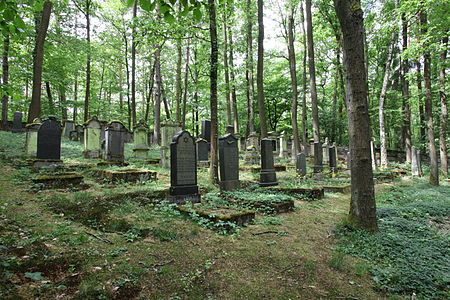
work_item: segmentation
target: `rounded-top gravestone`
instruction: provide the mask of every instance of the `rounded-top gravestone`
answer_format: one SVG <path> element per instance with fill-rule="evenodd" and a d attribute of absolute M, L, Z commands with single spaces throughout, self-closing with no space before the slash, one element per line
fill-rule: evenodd
<path fill-rule="evenodd" d="M 61 145 L 61 128 L 59 123 L 55 117 L 49 117 L 48 119 L 44 120 L 40 127 L 38 131 L 37 142 L 37 159 L 53 159 L 58 160 L 60 159 Z"/>

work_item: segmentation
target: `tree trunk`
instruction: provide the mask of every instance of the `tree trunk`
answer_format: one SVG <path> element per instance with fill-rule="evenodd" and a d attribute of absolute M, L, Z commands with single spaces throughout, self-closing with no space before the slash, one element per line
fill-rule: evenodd
<path fill-rule="evenodd" d="M 250 133 L 255 131 L 254 122 L 254 92 L 253 69 L 253 39 L 252 34 L 253 30 L 252 9 L 251 5 L 253 0 L 247 0 L 247 34 L 246 61 L 246 71 L 247 93 L 247 111 L 248 115 L 247 126 L 247 135 Z"/>
<path fill-rule="evenodd" d="M 318 103 L 316 85 L 315 67 L 314 54 L 314 46 L 312 26 L 311 0 L 305 0 L 306 8 L 306 15 L 307 27 L 306 25 L 307 33 L 308 52 L 309 62 L 310 83 L 311 103 L 312 110 L 313 130 L 314 142 L 320 142 L 320 133 L 318 111 Z"/>
<path fill-rule="evenodd" d="M 43 61 L 44 51 L 44 44 L 51 14 L 52 2 L 48 0 L 46 0 L 43 5 L 43 9 L 35 44 L 33 64 L 33 82 L 32 97 L 28 113 L 28 123 L 32 123 L 34 119 L 39 117 L 41 112 L 41 94 L 42 72 Z"/>
<path fill-rule="evenodd" d="M 86 73 L 86 87 L 85 92 L 84 113 L 84 121 L 86 122 L 89 118 L 89 108 L 90 92 L 91 70 L 91 55 L 90 34 L 90 10 L 91 0 L 86 0 L 86 9 L 85 14 L 87 23 L 86 27 L 87 39 L 86 37 L 87 43 L 87 52 Z"/>
<path fill-rule="evenodd" d="M 145 113 L 145 117 L 144 119 L 146 124 L 148 121 L 149 117 L 150 105 L 151 99 L 153 92 L 154 86 L 155 70 L 156 64 L 156 60 L 155 60 L 152 66 L 149 79 L 149 90 L 147 96 Z"/>
<path fill-rule="evenodd" d="M 424 69 L 423 73 L 425 86 L 425 110 L 427 126 L 428 145 L 429 149 L 430 163 L 430 175 L 429 182 L 431 185 L 438 186 L 439 184 L 439 177 L 438 168 L 437 153 L 435 143 L 435 135 L 433 125 L 432 100 L 431 79 L 431 58 L 430 53 L 428 48 L 428 44 L 425 39 L 428 30 L 427 29 L 428 24 L 427 19 L 427 14 L 423 7 L 419 12 L 420 25 L 421 29 L 421 34 L 424 40 L 422 49 L 425 49 L 423 54 L 424 60 Z"/>
<path fill-rule="evenodd" d="M 212 182 L 217 183 L 218 181 L 218 122 L 217 99 L 217 83 L 218 47 L 217 34 L 216 13 L 215 0 L 208 0 L 209 18 L 209 26 L 211 46 L 210 71 L 210 99 L 211 121 L 211 147 L 210 151 L 211 155 L 210 174 L 210 178 Z"/>
<path fill-rule="evenodd" d="M 342 29 L 343 35 L 344 64 L 346 73 L 347 91 L 347 109 L 351 158 L 351 181 L 352 191 L 350 209 L 350 221 L 361 227 L 373 232 L 377 231 L 376 209 L 370 147 L 371 131 L 369 123 L 367 78 L 365 71 L 363 25 L 363 12 L 361 8 L 360 0 L 334 0 L 335 9 Z"/>
<path fill-rule="evenodd" d="M 155 82 L 156 86 L 155 93 L 154 118 L 154 140 L 159 146 L 161 143 L 160 131 L 161 125 L 161 87 L 162 83 L 161 74 L 161 45 L 158 44 L 156 47 L 155 56 Z M 159 11 L 158 14 L 159 16 Z"/>
<path fill-rule="evenodd" d="M 225 88 L 225 95 L 227 119 L 227 125 L 231 125 L 232 123 L 232 108 L 231 104 L 230 81 L 229 77 L 228 54 L 228 36 L 227 15 L 227 11 L 226 7 L 224 7 L 223 18 L 223 40 L 224 48 L 223 52 L 224 62 L 224 66 Z"/>
<path fill-rule="evenodd" d="M 100 82 L 100 86 L 98 100 L 99 104 L 101 101 L 103 92 L 104 82 L 105 65 L 105 61 L 103 61 L 102 66 L 102 70 Z"/>
<path fill-rule="evenodd" d="M 263 83 L 264 73 L 264 41 L 263 6 L 263 0 L 257 0 L 258 8 L 258 48 L 257 71 L 257 89 L 258 105 L 260 122 L 261 138 L 267 138 L 267 121 L 265 104 L 264 95 L 264 87 Z"/>
<path fill-rule="evenodd" d="M 406 151 L 406 159 L 407 163 L 411 164 L 412 160 L 411 149 L 412 145 L 411 138 L 411 112 L 409 100 L 409 83 L 407 77 L 409 66 L 408 60 L 405 58 L 402 62 L 402 70 L 401 74 L 403 103 L 403 134 L 405 143 Z M 403 53 L 405 53 L 407 49 L 408 37 L 408 32 L 407 23 L 405 19 L 405 15 L 402 13 L 402 39 L 403 43 L 402 48 Z"/>
<path fill-rule="evenodd" d="M 288 54 L 290 75 L 291 79 L 292 97 L 292 107 L 291 107 L 293 135 L 294 149 L 295 153 L 293 155 L 295 158 L 300 151 L 300 145 L 298 129 L 298 121 L 297 117 L 298 113 L 298 100 L 297 79 L 296 60 L 294 44 L 294 6 L 291 0 L 289 3 L 290 6 L 290 10 L 288 18 L 288 30 L 287 34 L 288 44 Z"/>
<path fill-rule="evenodd" d="M 388 52 L 386 62 L 385 69 L 382 86 L 380 94 L 379 105 L 379 116 L 380 138 L 380 153 L 381 167 L 385 169 L 388 165 L 387 150 L 386 137 L 385 124 L 384 113 L 386 94 L 389 83 L 391 65 L 393 58 L 393 49 L 395 45 L 397 31 L 393 30 L 390 41 L 391 41 L 388 47 Z"/>
<path fill-rule="evenodd" d="M 446 143 L 447 137 L 446 138 L 447 132 L 448 110 L 446 99 L 445 84 L 445 79 L 446 61 L 448 42 L 449 38 L 447 36 L 442 39 L 443 46 L 443 50 L 440 56 L 441 66 L 439 76 L 439 84 L 440 88 L 439 92 L 441 105 L 440 132 L 440 150 L 441 168 L 444 175 L 444 179 L 448 177 L 448 168 L 447 151 L 447 147 Z"/>
<path fill-rule="evenodd" d="M 49 81 L 45 81 L 45 83 L 47 95 L 48 100 L 49 104 L 49 109 L 50 115 L 54 116 L 55 114 L 55 108 L 53 99 L 51 91 L 51 89 Z"/>
<path fill-rule="evenodd" d="M 135 127 L 137 122 L 136 105 L 136 27 L 137 9 L 138 5 L 138 1 L 136 0 L 135 0 L 133 8 L 132 37 L 131 53 L 132 57 L 132 67 L 131 74 L 132 72 L 131 85 L 131 121 L 133 129 Z"/>
<path fill-rule="evenodd" d="M 64 85 L 60 85 L 59 90 L 60 101 L 61 109 L 62 119 L 66 120 L 68 119 L 67 110 L 66 92 L 65 86 Z"/>
<path fill-rule="evenodd" d="M 77 71 L 75 75 L 74 90 L 74 97 L 73 114 L 73 119 L 75 123 L 77 120 L 77 116 L 78 112 L 77 108 L 78 94 L 78 73 Z"/>
<path fill-rule="evenodd" d="M 190 56 L 190 42 L 188 39 L 188 42 L 186 52 L 185 75 L 184 73 L 184 86 L 183 103 L 182 108 L 183 106 L 182 123 L 182 127 L 184 131 L 186 128 L 186 108 L 187 104 L 188 86 L 189 64 Z"/>
<path fill-rule="evenodd" d="M 123 66 L 121 62 L 120 61 L 118 65 L 118 69 L 119 77 L 118 75 L 119 87 L 119 107 L 120 113 L 122 113 L 123 107 L 123 69 L 122 71 Z"/>
<path fill-rule="evenodd" d="M 305 24 L 305 17 L 304 13 L 303 4 L 301 4 L 301 24 L 302 32 L 303 54 L 303 59 L 302 66 L 303 70 L 302 85 L 302 140 L 306 148 L 308 142 L 307 125 L 307 107 L 306 103 L 307 77 L 306 69 L 307 61 L 307 40 L 305 27 L 304 22 Z"/>
<path fill-rule="evenodd" d="M 3 45 L 3 49 L 2 72 L 2 86 L 4 90 L 4 94 L 2 98 L 2 121 L 3 129 L 5 130 L 7 125 L 8 117 L 8 103 L 9 97 L 8 95 L 9 89 L 8 85 L 9 81 L 9 64 L 8 60 L 9 54 L 9 50 L 10 38 L 8 34 L 4 37 Z"/>
<path fill-rule="evenodd" d="M 181 121 L 186 117 L 181 116 L 181 104 L 182 92 L 181 81 L 182 57 L 182 53 L 181 40 L 177 41 L 177 57 L 176 78 L 176 122 L 178 123 L 185 123 Z"/>
<path fill-rule="evenodd" d="M 124 53 L 125 65 L 126 77 L 127 91 L 126 89 L 127 103 L 127 123 L 129 129 L 131 125 L 131 110 L 130 91 L 130 74 L 128 58 L 128 42 L 126 33 L 125 32 L 123 36 L 125 45 Z"/>
<path fill-rule="evenodd" d="M 417 72 L 417 77 L 418 101 L 419 112 L 420 130 L 420 152 L 424 154 L 426 151 L 426 146 L 425 148 L 426 140 L 426 132 L 425 115 L 423 103 L 423 97 L 422 80 L 423 80 L 421 72 L 421 65 L 420 60 L 416 60 Z"/>
<path fill-rule="evenodd" d="M 239 119 L 237 102 L 236 89 L 236 85 L 234 65 L 234 57 L 233 40 L 233 36 L 231 28 L 229 31 L 229 47 L 230 51 L 229 58 L 230 80 L 231 96 L 231 100 L 233 115 L 233 125 L 235 130 L 235 134 L 240 132 L 239 127 Z"/>
<path fill-rule="evenodd" d="M 162 99 L 165 111 L 165 115 L 167 120 L 171 119 L 170 107 L 169 106 L 167 99 L 163 82 L 162 75 L 161 76 L 161 99 Z"/>

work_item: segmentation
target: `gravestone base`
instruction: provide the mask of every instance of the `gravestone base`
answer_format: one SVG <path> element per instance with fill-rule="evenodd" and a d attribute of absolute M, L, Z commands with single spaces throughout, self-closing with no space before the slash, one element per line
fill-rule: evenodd
<path fill-rule="evenodd" d="M 142 170 L 136 169 L 128 169 L 126 170 L 119 170 L 115 171 L 111 170 L 98 170 L 97 173 L 99 173 L 101 177 L 107 180 L 112 182 L 119 181 L 129 182 L 146 181 L 157 181 L 157 173 L 153 171 Z"/>
<path fill-rule="evenodd" d="M 59 159 L 35 159 L 33 160 L 32 161 L 32 170 L 35 171 L 42 169 L 45 169 L 50 171 L 54 171 L 63 166 L 63 161 Z"/>
<path fill-rule="evenodd" d="M 148 158 L 148 154 L 149 150 L 148 148 L 137 148 L 133 149 L 133 157 L 135 158 L 142 159 L 146 159 Z"/>
<path fill-rule="evenodd" d="M 232 191 L 240 188 L 240 181 L 238 180 L 229 180 L 227 181 L 221 181 L 219 182 L 220 190 L 223 191 Z"/>
<path fill-rule="evenodd" d="M 180 204 L 184 204 L 188 202 L 193 203 L 199 203 L 201 202 L 201 198 L 200 194 L 190 194 L 188 195 L 169 195 L 168 197 L 168 201 L 171 203 Z"/>
<path fill-rule="evenodd" d="M 97 166 L 128 166 L 129 164 L 129 163 L 121 161 L 102 161 L 97 163 Z"/>
<path fill-rule="evenodd" d="M 197 167 L 200 168 L 208 168 L 210 166 L 210 162 L 208 161 L 197 161 Z"/>
<path fill-rule="evenodd" d="M 102 157 L 100 155 L 100 150 L 86 150 L 84 151 L 83 152 L 83 157 L 87 159 L 94 159 Z"/>
<path fill-rule="evenodd" d="M 266 186 L 274 186 L 278 185 L 277 179 L 276 178 L 276 174 L 274 169 L 270 170 L 262 170 L 260 174 L 260 181 L 259 186 L 263 187 Z"/>
<path fill-rule="evenodd" d="M 183 204 L 187 202 L 197 203 L 200 202 L 201 198 L 200 194 L 198 192 L 198 186 L 196 185 L 192 185 L 190 186 L 171 186 L 169 190 L 169 193 L 168 200 L 170 203 Z"/>

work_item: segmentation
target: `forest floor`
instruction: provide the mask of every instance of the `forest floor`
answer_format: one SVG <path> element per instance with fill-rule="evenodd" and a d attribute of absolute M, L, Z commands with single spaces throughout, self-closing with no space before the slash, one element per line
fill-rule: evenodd
<path fill-rule="evenodd" d="M 386 221 L 397 212 L 393 207 L 405 207 L 413 203 L 411 210 L 399 212 L 405 219 L 409 218 L 422 226 L 417 232 L 425 232 L 433 241 L 435 248 L 423 250 L 436 260 L 423 262 L 432 268 L 415 270 L 437 282 L 437 286 L 414 287 L 414 274 L 410 275 L 412 283 L 394 281 L 405 277 L 393 260 L 388 262 L 390 241 L 383 240 L 380 236 L 389 227 L 388 237 L 399 236 L 404 227 L 395 232 L 380 219 L 380 234 L 375 239 L 345 225 L 345 219 L 349 208 L 350 194 L 326 193 L 324 199 L 316 200 L 295 198 L 295 211 L 274 215 L 267 211 L 258 211 L 254 222 L 244 227 L 217 227 L 196 217 L 183 216 L 159 196 L 169 185 L 169 171 L 135 162 L 131 166 L 158 171 L 158 182 L 110 183 L 101 181 L 91 169 L 94 161 L 81 158 L 81 143 L 63 141 L 62 158 L 65 163 L 84 175 L 85 188 L 44 189 L 30 180 L 34 175 L 22 159 L 23 136 L 0 133 L 2 138 L 0 172 L 0 299 L 410 299 L 414 292 L 424 299 L 449 297 L 448 247 L 450 187 L 447 182 L 437 189 L 427 185 L 423 179 L 401 179 L 376 186 L 377 199 L 384 210 Z M 217 188 L 208 182 L 206 171 L 200 170 L 198 175 L 200 188 L 205 199 L 217 197 Z M 295 176 L 295 170 L 277 173 L 281 185 L 290 186 Z M 437 200 L 433 208 L 416 205 L 411 195 Z M 257 173 L 241 172 L 241 180 L 251 183 L 257 179 Z M 381 247 L 385 257 L 371 255 Z M 429 229 L 423 228 L 422 217 L 426 218 Z M 395 283 L 412 287 L 408 289 L 397 288 Z M 414 263 L 420 266 L 422 257 L 417 256 Z M 385 267 L 375 267 L 383 264 L 390 265 L 390 274 Z M 415 265 L 401 264 L 406 266 L 412 270 Z M 291 197 L 279 192 L 281 198 Z M 422 235 L 417 243 L 426 241 Z M 411 251 L 404 254 L 411 258 Z M 405 240 L 405 245 L 413 240 Z"/>

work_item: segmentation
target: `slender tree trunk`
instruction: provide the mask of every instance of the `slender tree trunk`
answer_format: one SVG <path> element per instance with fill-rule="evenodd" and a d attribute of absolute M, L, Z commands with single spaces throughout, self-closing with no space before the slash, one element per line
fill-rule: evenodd
<path fill-rule="evenodd" d="M 46 0 L 43 5 L 43 9 L 35 44 L 33 64 L 33 82 L 32 97 L 28 113 L 28 123 L 31 123 L 34 119 L 39 117 L 41 112 L 41 94 L 42 72 L 43 61 L 44 51 L 44 44 L 51 14 L 52 2 L 48 0 Z"/>
<path fill-rule="evenodd" d="M 227 11 L 226 7 L 224 7 L 223 18 L 223 42 L 224 48 L 223 53 L 224 63 L 225 91 L 225 95 L 227 119 L 227 125 L 231 125 L 232 123 L 232 107 L 231 103 L 230 82 L 229 76 L 228 55 L 228 36 L 227 15 Z"/>
<path fill-rule="evenodd" d="M 10 38 L 8 34 L 4 37 L 3 45 L 3 49 L 2 72 L 2 86 L 4 90 L 5 91 L 6 91 L 2 98 L 2 121 L 3 129 L 6 129 L 8 118 L 8 104 L 9 98 L 8 94 L 9 88 L 8 86 L 9 82 L 9 63 L 8 59 L 9 55 L 9 50 Z"/>
<path fill-rule="evenodd" d="M 421 72 L 421 65 L 420 60 L 417 60 L 416 64 L 417 68 L 417 78 L 418 100 L 419 111 L 420 131 L 420 152 L 424 154 L 426 151 L 426 129 L 425 112 L 423 102 L 423 97 L 422 80 L 423 80 Z"/>
<path fill-rule="evenodd" d="M 231 99 L 233 114 L 233 125 L 235 130 L 235 134 L 240 132 L 239 127 L 239 119 L 237 102 L 236 89 L 235 71 L 234 68 L 234 57 L 233 36 L 231 28 L 229 31 L 229 45 L 230 53 L 229 58 L 230 80 L 231 95 Z"/>
<path fill-rule="evenodd" d="M 264 94 L 263 77 L 264 79 L 264 41 L 263 6 L 263 0 L 257 0 L 258 8 L 258 33 L 259 31 L 258 39 L 258 49 L 257 72 L 257 89 L 258 105 L 260 122 L 261 138 L 266 138 L 268 130 L 267 129 L 267 121 Z"/>
<path fill-rule="evenodd" d="M 161 96 L 163 103 L 165 111 L 166 118 L 167 120 L 171 119 L 170 107 L 169 106 L 167 99 L 163 82 L 162 78 L 162 74 L 161 77 Z"/>
<path fill-rule="evenodd" d="M 218 122 L 217 99 L 217 84 L 218 52 L 217 30 L 216 15 L 216 11 L 215 0 L 208 0 L 209 18 L 209 26 L 211 46 L 210 85 L 210 99 L 211 121 L 211 151 L 210 178 L 212 182 L 217 183 L 218 181 Z"/>
<path fill-rule="evenodd" d="M 246 61 L 246 71 L 247 93 L 247 111 L 248 115 L 247 126 L 247 135 L 250 133 L 255 131 L 254 122 L 254 92 L 253 69 L 253 39 L 252 34 L 253 30 L 252 9 L 252 0 L 247 0 L 247 34 Z"/>
<path fill-rule="evenodd" d="M 64 85 L 60 85 L 59 90 L 60 101 L 62 118 L 63 119 L 67 120 L 68 119 L 67 110 L 66 91 L 65 87 Z"/>
<path fill-rule="evenodd" d="M 302 75 L 303 75 L 302 80 L 302 140 L 305 146 L 308 142 L 307 125 L 307 108 L 306 101 L 307 79 L 306 67 L 307 63 L 307 40 L 305 27 L 304 25 L 305 21 L 305 17 L 304 13 L 303 4 L 301 4 L 301 23 L 302 33 L 303 53 L 303 57 L 302 66 L 303 70 Z"/>
<path fill-rule="evenodd" d="M 123 66 L 121 62 L 120 61 L 118 65 L 118 69 L 119 77 L 118 75 L 119 87 L 119 108 L 121 114 L 123 110 Z"/>
<path fill-rule="evenodd" d="M 131 53 L 132 57 L 132 67 L 131 74 L 132 72 L 131 85 L 131 119 L 132 127 L 134 128 L 135 127 L 137 122 L 136 105 L 136 43 L 137 45 L 136 38 L 136 29 L 137 23 L 136 25 L 137 13 L 138 2 L 139 1 L 135 0 L 133 8 L 132 37 Z"/>
<path fill-rule="evenodd" d="M 91 56 L 90 33 L 90 12 L 91 0 L 86 0 L 86 9 L 85 13 L 87 25 L 86 24 L 87 44 L 87 51 L 86 74 L 86 87 L 85 92 L 84 113 L 84 121 L 86 122 L 89 118 L 89 104 L 90 98 L 91 64 Z"/>
<path fill-rule="evenodd" d="M 156 60 L 155 60 L 152 66 L 149 79 L 149 89 L 147 97 L 145 115 L 145 123 L 147 123 L 149 118 L 150 105 L 154 87 L 155 70 L 156 64 Z"/>
<path fill-rule="evenodd" d="M 446 60 L 449 36 L 445 36 L 442 41 L 443 45 L 443 50 L 440 57 L 441 66 L 439 76 L 439 84 L 440 88 L 439 92 L 441 105 L 440 132 L 440 138 L 439 136 L 440 144 L 440 150 L 441 168 L 444 175 L 444 179 L 448 177 L 448 170 L 447 147 L 447 133 L 448 111 L 445 87 L 445 80 Z"/>
<path fill-rule="evenodd" d="M 288 43 L 288 54 L 290 75 L 291 79 L 292 97 L 291 117 L 292 123 L 293 132 L 294 152 L 295 150 L 294 156 L 295 158 L 300 151 L 300 145 L 298 129 L 298 118 L 297 120 L 298 112 L 298 100 L 297 79 L 296 58 L 295 54 L 294 41 L 294 7 L 292 1 L 289 2 L 290 7 L 289 9 L 287 37 Z"/>
<path fill-rule="evenodd" d="M 312 112 L 313 128 L 314 142 L 320 142 L 320 133 L 318 111 L 318 104 L 316 84 L 315 68 L 314 51 L 314 46 L 312 26 L 311 0 L 305 0 L 306 8 L 306 15 L 307 27 L 306 25 L 307 33 L 308 52 L 309 62 L 310 84 L 311 102 Z"/>
<path fill-rule="evenodd" d="M 428 144 L 429 148 L 430 164 L 430 175 L 429 182 L 431 185 L 438 186 L 439 184 L 439 177 L 438 168 L 437 153 L 435 143 L 435 135 L 433 125 L 432 100 L 431 81 L 431 60 L 430 53 L 428 48 L 428 44 L 425 40 L 423 43 L 423 49 L 425 49 L 423 54 L 424 60 L 424 71 L 423 73 L 425 85 L 425 110 L 427 125 Z M 428 23 L 427 18 L 427 14 L 423 8 L 419 11 L 419 15 L 422 37 L 425 39 L 427 32 Z"/>
<path fill-rule="evenodd" d="M 161 74 L 161 45 L 158 44 L 156 47 L 155 56 L 155 82 L 156 86 L 155 93 L 154 118 L 154 140 L 159 146 L 161 143 L 160 131 L 161 125 L 161 87 L 162 83 Z"/>
<path fill-rule="evenodd" d="M 98 102 L 100 103 L 102 99 L 103 90 L 104 86 L 104 82 L 105 66 L 105 61 L 103 61 L 102 66 L 102 70 L 100 82 L 100 86 L 98 98 Z"/>
<path fill-rule="evenodd" d="M 127 103 L 127 123 L 129 129 L 131 126 L 131 108 L 130 89 L 130 74 L 128 58 L 128 40 L 126 34 L 124 34 L 123 39 L 124 37 L 125 47 L 125 53 L 124 53 L 126 77 L 127 91 L 126 89 Z"/>
<path fill-rule="evenodd" d="M 51 91 L 51 87 L 49 81 L 45 81 L 45 83 L 47 95 L 48 100 L 49 104 L 49 109 L 50 115 L 55 115 L 55 107 Z"/>
<path fill-rule="evenodd" d="M 199 97 L 198 92 L 199 86 L 198 88 L 199 72 L 198 61 L 197 57 L 198 52 L 197 47 L 197 43 L 195 43 L 194 51 L 194 59 L 195 63 L 193 64 L 194 68 L 194 83 L 195 87 L 194 98 L 195 106 L 194 104 L 195 112 L 195 116 L 193 116 L 193 120 L 195 117 L 195 135 L 198 137 L 200 133 L 199 130 L 199 109 L 198 111 L 199 103 Z"/>
<path fill-rule="evenodd" d="M 401 74 L 403 103 L 403 135 L 405 139 L 406 157 L 407 163 L 411 164 L 412 160 L 411 147 L 412 147 L 411 134 L 411 112 L 409 100 L 409 83 L 407 77 L 409 66 L 408 60 L 405 58 L 402 62 L 402 70 Z M 407 49 L 408 37 L 408 32 L 407 23 L 405 19 L 405 15 L 402 13 L 402 35 L 403 48 L 402 50 L 404 54 Z"/>
<path fill-rule="evenodd" d="M 188 39 L 188 42 L 186 52 L 185 75 L 184 73 L 184 87 L 183 102 L 182 127 L 184 131 L 186 128 L 186 108 L 187 104 L 188 86 L 189 64 L 190 58 L 190 42 Z"/>
<path fill-rule="evenodd" d="M 369 122 L 367 77 L 365 71 L 363 25 L 363 13 L 359 0 L 334 0 L 334 4 L 339 21 L 341 25 L 343 36 L 344 63 L 346 72 L 347 92 L 347 109 L 351 158 L 351 179 L 352 191 L 350 209 L 350 221 L 361 227 L 373 232 L 377 232 L 377 224 L 375 199 L 370 147 L 371 131 Z"/>
<path fill-rule="evenodd" d="M 182 53 L 181 40 L 177 41 L 177 57 L 176 78 L 176 122 L 179 123 L 183 123 L 182 127 L 184 128 L 184 122 L 182 122 L 182 119 L 185 119 L 185 116 L 181 116 L 181 111 L 182 89 L 182 85 L 181 87 L 182 77 L 181 73 L 182 71 Z"/>
<path fill-rule="evenodd" d="M 77 121 L 78 109 L 77 105 L 78 97 L 78 73 L 77 71 L 75 75 L 74 90 L 74 97 L 73 114 L 73 119 L 75 123 Z"/>
<path fill-rule="evenodd" d="M 388 165 L 387 150 L 386 138 L 385 123 L 384 112 L 386 95 L 389 82 L 390 75 L 391 65 L 393 58 L 393 49 L 395 45 L 397 32 L 394 30 L 391 36 L 390 43 L 388 46 L 388 52 L 386 62 L 385 69 L 382 86 L 380 94 L 379 105 L 379 116 L 380 138 L 380 153 L 381 167 L 386 169 Z"/>

